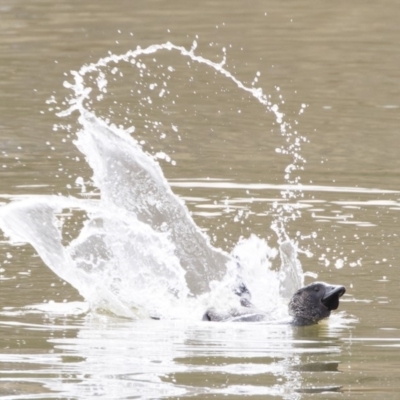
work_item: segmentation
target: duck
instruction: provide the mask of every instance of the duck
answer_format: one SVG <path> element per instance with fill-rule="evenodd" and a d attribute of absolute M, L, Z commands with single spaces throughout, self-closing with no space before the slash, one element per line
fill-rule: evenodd
<path fill-rule="evenodd" d="M 343 285 L 334 285 L 323 282 L 314 282 L 296 291 L 293 295 L 288 306 L 290 318 L 284 322 L 297 326 L 302 326 L 315 325 L 320 321 L 330 316 L 331 312 L 339 307 L 339 300 L 347 290 Z M 234 291 L 240 298 L 241 307 L 233 309 L 228 312 L 219 312 L 214 308 L 209 308 L 204 314 L 202 320 L 206 321 L 223 322 L 272 322 L 270 314 L 256 308 L 251 302 L 251 293 L 244 284 L 240 284 Z"/>

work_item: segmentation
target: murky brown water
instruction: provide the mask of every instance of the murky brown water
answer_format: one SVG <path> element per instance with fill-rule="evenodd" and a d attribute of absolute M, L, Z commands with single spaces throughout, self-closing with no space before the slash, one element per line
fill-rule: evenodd
<path fill-rule="evenodd" d="M 312 258 L 301 257 L 304 270 L 318 274 L 319 279 L 346 285 L 348 290 L 340 309 L 359 320 L 343 325 L 334 317 L 323 325 L 299 330 L 284 326 L 186 324 L 182 322 L 129 321 L 85 314 L 73 301 L 83 301 L 75 290 L 52 273 L 29 246 L 9 246 L 5 240 L 0 246 L 0 331 L 0 396 L 11 399 L 76 398 L 207 398 L 246 397 L 297 399 L 304 398 L 330 398 L 397 399 L 399 390 L 400 339 L 398 275 L 400 172 L 399 142 L 400 110 L 399 68 L 400 62 L 400 4 L 394 1 L 313 2 L 205 1 L 195 4 L 176 1 L 29 1 L 11 0 L 0 4 L 0 202 L 35 194 L 80 194 L 74 183 L 76 176 L 90 176 L 89 170 L 76 149 L 51 128 L 60 121 L 45 102 L 54 94 L 59 100 L 68 94 L 62 84 L 68 72 L 108 54 L 168 41 L 190 48 L 194 39 L 199 43 L 196 53 L 219 63 L 225 47 L 227 51 L 226 68 L 250 85 L 259 70 L 258 84 L 277 101 L 282 93 L 284 113 L 300 121 L 297 128 L 309 141 L 300 152 L 307 162 L 301 175 L 305 195 L 298 203 L 303 216 L 288 227 L 289 235 L 314 254 Z M 257 103 L 198 69 L 194 86 L 190 86 L 183 70 L 171 84 L 179 97 L 168 119 L 187 135 L 184 144 L 165 144 L 175 146 L 177 166 L 162 165 L 175 192 L 184 197 L 199 226 L 207 230 L 215 243 L 229 251 L 241 235 L 257 234 L 275 242 L 270 226 L 271 203 L 279 201 L 288 159 L 274 151 L 283 144 L 278 129 Z M 234 221 L 238 208 L 250 213 L 242 224 Z M 146 125 L 146 114 L 135 117 L 138 127 Z M 125 103 L 133 100 L 118 92 L 115 100 Z M 65 302 L 66 309 L 51 306 L 51 301 Z M 302 104 L 309 104 L 304 114 L 297 116 Z M 145 138 L 145 130 L 137 129 L 137 138 Z"/>

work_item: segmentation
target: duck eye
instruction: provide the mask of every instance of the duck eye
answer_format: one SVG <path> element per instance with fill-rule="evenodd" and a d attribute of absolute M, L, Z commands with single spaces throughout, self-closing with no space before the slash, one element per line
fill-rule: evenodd
<path fill-rule="evenodd" d="M 318 292 L 319 291 L 319 287 L 317 285 L 314 289 L 314 291 Z"/>

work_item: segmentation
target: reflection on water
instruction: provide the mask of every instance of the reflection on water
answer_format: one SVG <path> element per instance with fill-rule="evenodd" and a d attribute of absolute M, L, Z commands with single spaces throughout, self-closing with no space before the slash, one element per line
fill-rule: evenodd
<path fill-rule="evenodd" d="M 51 398 L 56 392 L 60 398 L 69 397 L 84 398 L 92 397 L 108 398 L 155 397 L 171 398 L 204 395 L 274 395 L 289 399 L 300 398 L 299 393 L 343 390 L 340 375 L 342 368 L 336 357 L 341 351 L 341 342 L 338 338 L 348 329 L 340 327 L 335 328 L 335 324 L 295 329 L 288 325 L 237 324 L 190 324 L 180 321 L 125 321 L 106 316 L 86 317 L 54 317 L 50 314 L 40 322 L 40 317 L 34 317 L 38 323 L 22 322 L 24 318 L 18 317 L 19 322 L 4 319 L 0 326 L 3 332 L 15 325 L 19 332 L 15 338 L 19 348 L 2 354 L 1 378 L 3 393 L 11 398 Z M 37 395 L 31 390 L 36 387 Z"/>
<path fill-rule="evenodd" d="M 250 395 L 276 396 L 287 399 L 299 399 L 301 394 L 338 392 L 345 393 L 374 390 L 371 373 L 376 381 L 388 371 L 378 371 L 369 359 L 377 347 L 388 351 L 386 357 L 394 369 L 399 364 L 391 350 L 399 346 L 399 338 L 353 338 L 351 329 L 338 325 L 335 317 L 330 323 L 306 328 L 295 328 L 285 325 L 241 324 L 190 324 L 180 321 L 125 321 L 106 316 L 60 316 L 52 313 L 50 306 L 47 315 L 41 314 L 3 316 L 1 324 L 3 350 L 0 373 L 2 396 L 12 399 L 39 398 L 85 398 L 97 397 L 113 399 L 138 397 L 143 398 L 170 398 L 215 395 Z M 397 389 L 396 378 L 393 373 L 386 377 L 387 385 Z M 12 341 L 5 339 L 10 328 L 14 331 Z M 355 389 L 348 381 L 361 382 Z M 362 344 L 363 354 L 357 354 L 357 347 Z"/>

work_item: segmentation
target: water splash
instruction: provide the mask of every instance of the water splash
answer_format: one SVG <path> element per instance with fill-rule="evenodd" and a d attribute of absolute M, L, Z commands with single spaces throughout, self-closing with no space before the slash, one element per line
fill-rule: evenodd
<path fill-rule="evenodd" d="M 278 236 L 280 246 L 281 268 L 279 272 L 271 271 L 271 260 L 276 254 L 265 242 L 254 237 L 240 242 L 231 255 L 213 247 L 204 233 L 197 227 L 183 202 L 173 193 L 158 164 L 131 136 L 135 128 L 124 128 L 96 115 L 93 94 L 100 103 L 108 90 L 108 77 L 102 68 L 111 67 L 110 74 L 117 75 L 120 62 L 135 65 L 142 71 L 147 67 L 137 60 L 140 56 L 154 54 L 160 51 L 174 51 L 196 63 L 205 65 L 235 84 L 239 89 L 248 93 L 274 115 L 287 144 L 280 150 L 294 157 L 286 170 L 285 181 L 295 186 L 282 192 L 283 199 L 293 198 L 300 189 L 298 177 L 292 177 L 293 172 L 301 169 L 304 162 L 300 155 L 301 143 L 305 141 L 284 119 L 283 113 L 260 88 L 246 86 L 224 67 L 225 61 L 216 63 L 195 54 L 195 45 L 189 50 L 169 43 L 140 48 L 121 55 L 111 55 L 72 72 L 73 83 L 65 82 L 64 86 L 72 91 L 67 108 L 57 113 L 61 117 L 68 117 L 77 111 L 79 126 L 74 143 L 93 170 L 92 182 L 100 190 L 101 200 L 88 200 L 60 197 L 44 197 L 11 204 L 1 209 L 0 226 L 12 240 L 31 243 L 48 267 L 76 288 L 96 308 L 103 308 L 116 314 L 129 317 L 154 316 L 168 317 L 187 316 L 198 317 L 207 303 L 221 299 L 226 303 L 238 301 L 231 288 L 241 279 L 252 290 L 255 304 L 265 309 L 266 304 L 271 305 L 271 312 L 280 305 L 280 296 L 289 297 L 304 281 L 295 246 L 286 235 L 285 226 L 289 220 L 299 216 L 288 206 L 278 206 L 273 226 Z M 85 213 L 83 227 L 76 238 L 64 244 L 60 215 L 64 209 L 79 210 Z"/>
<path fill-rule="evenodd" d="M 191 291 L 196 295 L 204 292 L 209 289 L 209 283 L 213 280 L 221 280 L 226 271 L 225 266 L 231 259 L 229 255 L 209 245 L 207 237 L 198 229 L 183 203 L 178 197 L 174 195 L 163 175 L 159 165 L 146 155 L 132 138 L 124 131 L 113 126 L 109 126 L 89 112 L 83 112 L 79 120 L 83 128 L 78 134 L 78 139 L 75 143 L 78 148 L 85 156 L 94 173 L 92 180 L 101 191 L 101 200 L 105 208 L 115 207 L 133 214 L 139 220 L 158 232 L 166 232 L 175 250 L 182 267 L 186 272 L 186 278 Z"/>

